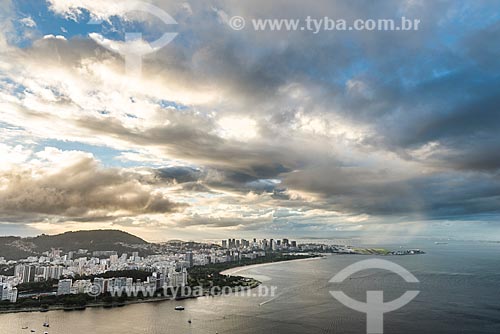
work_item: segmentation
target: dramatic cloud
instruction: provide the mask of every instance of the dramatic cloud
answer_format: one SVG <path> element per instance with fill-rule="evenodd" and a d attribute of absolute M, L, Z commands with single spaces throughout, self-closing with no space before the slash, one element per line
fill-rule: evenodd
<path fill-rule="evenodd" d="M 240 2 L 219 0 L 208 2 L 149 1 L 176 19 L 177 26 L 164 25 L 153 15 L 137 12 L 138 1 L 100 3 L 88 0 L 23 3 L 0 0 L 0 108 L 1 160 L 0 209 L 3 223 L 29 223 L 32 228 L 51 230 L 79 223 L 98 223 L 194 237 L 202 231 L 211 235 L 239 230 L 251 233 L 324 233 L 328 231 L 392 231 L 396 226 L 416 234 L 422 224 L 445 220 L 496 223 L 500 214 L 500 148 L 499 51 L 500 24 L 490 1 L 478 1 L 466 5 L 452 0 L 429 3 L 418 1 L 316 1 Z M 308 17 L 352 20 L 408 17 L 422 20 L 418 31 L 259 31 L 252 29 L 251 19 Z M 150 42 L 168 30 L 178 32 L 177 38 L 157 52 L 143 58 L 141 77 L 127 75 L 123 56 L 101 45 L 104 38 L 114 45 L 123 45 L 124 31 L 138 31 Z M 247 28 L 236 32 L 227 25 L 234 14 L 246 18 Z"/>
<path fill-rule="evenodd" d="M 48 148 L 35 154 L 35 158 L 22 164 L 13 165 L 10 170 L 5 170 L 0 173 L 0 179 L 2 183 L 0 190 L 0 213 L 3 219 L 20 214 L 26 217 L 32 216 L 35 220 L 41 215 L 61 216 L 69 219 L 77 219 L 89 221 L 96 219 L 110 218 L 118 216 L 132 216 L 150 213 L 159 213 L 166 214 L 185 206 L 173 203 L 162 193 L 140 183 L 136 175 L 115 169 L 101 167 L 91 154 L 73 151 L 62 152 L 56 149 Z"/>

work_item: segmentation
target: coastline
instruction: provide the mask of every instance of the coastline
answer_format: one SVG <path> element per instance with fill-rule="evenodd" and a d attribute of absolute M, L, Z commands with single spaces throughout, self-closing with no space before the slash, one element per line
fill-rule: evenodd
<path fill-rule="evenodd" d="M 162 297 L 152 297 L 144 299 L 128 300 L 110 303 L 100 302 L 88 303 L 81 309 L 59 305 L 52 305 L 45 309 L 43 309 L 36 307 L 13 309 L 0 309 L 0 314 L 31 312 L 44 312 L 60 310 L 67 311 L 74 311 L 83 310 L 86 308 L 111 308 L 122 307 L 128 305 L 169 301 L 180 301 L 186 299 L 190 299 L 209 296 L 218 296 L 209 293 L 208 291 L 204 291 L 203 295 L 198 295 L 186 296 L 182 298 Z M 220 271 L 218 274 L 221 275 L 236 277 L 241 275 L 236 275 L 243 271 L 266 266 L 275 265 L 282 263 L 287 263 L 297 261 L 308 261 L 324 259 L 326 256 L 330 256 L 334 254 L 321 254 L 323 255 L 310 256 L 303 258 L 299 258 L 267 262 L 254 264 L 242 265 Z M 233 286 L 234 291 L 238 291 L 257 288 L 262 283 L 251 275 L 244 275 L 243 277 L 252 279 L 255 282 L 249 286 Z M 357 253 L 356 255 L 366 255 Z M 378 256 L 382 254 L 374 254 Z"/>
<path fill-rule="evenodd" d="M 0 310 L 0 314 L 18 313 L 35 312 L 45 312 L 56 311 L 61 310 L 70 312 L 83 310 L 87 308 L 112 308 L 121 307 L 129 305 L 138 304 L 158 302 L 169 301 L 179 301 L 185 299 L 196 298 L 198 297 L 188 297 L 181 299 L 176 299 L 169 297 L 156 297 L 152 298 L 137 300 L 130 300 L 112 304 L 102 302 L 100 303 L 90 303 L 85 305 L 82 309 L 78 309 L 78 307 L 70 307 L 58 305 L 50 306 L 42 311 L 39 307 L 37 308 L 26 308 L 6 310 Z"/>
<path fill-rule="evenodd" d="M 258 264 L 246 265 L 236 267 L 228 269 L 225 270 L 220 272 L 221 275 L 233 276 L 237 276 L 236 273 L 249 269 L 250 269 L 267 266 L 271 265 L 275 265 L 284 263 L 288 263 L 296 261 L 305 261 L 318 260 L 324 258 L 324 256 L 320 256 L 316 257 L 311 257 L 300 259 L 295 259 L 287 260 L 272 262 Z"/>
<path fill-rule="evenodd" d="M 181 301 L 186 299 L 190 299 L 211 296 L 217 296 L 206 292 L 199 296 L 187 296 L 182 298 L 162 297 L 155 297 L 144 299 L 121 301 L 123 302 L 109 304 L 104 302 L 92 303 L 88 303 L 81 309 L 59 305 L 52 305 L 47 308 L 42 310 L 40 307 L 22 308 L 16 309 L 0 310 L 0 314 L 18 313 L 39 312 L 62 311 L 66 311 L 70 312 L 83 310 L 87 308 L 113 308 L 136 304 L 172 301 Z M 323 258 L 323 256 L 319 257 L 310 257 L 299 259 L 294 259 L 277 261 L 264 263 L 240 266 L 232 268 L 219 272 L 220 275 L 235 276 L 236 273 L 251 268 L 289 262 L 296 261 L 303 261 L 319 259 Z M 233 287 L 234 291 L 250 290 L 259 286 L 262 283 L 254 279 L 255 283 L 250 286 L 239 286 Z"/>

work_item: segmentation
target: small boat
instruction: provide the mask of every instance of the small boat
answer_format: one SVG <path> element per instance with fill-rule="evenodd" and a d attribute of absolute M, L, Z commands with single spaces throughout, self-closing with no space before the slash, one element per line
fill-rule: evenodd
<path fill-rule="evenodd" d="M 176 306 L 175 309 L 177 311 L 183 311 L 185 308 L 182 306 Z"/>
<path fill-rule="evenodd" d="M 187 322 L 191 324 L 193 322 L 191 320 L 187 320 L 189 321 Z"/>
<path fill-rule="evenodd" d="M 45 331 L 44 334 L 49 334 L 49 333 Z"/>
<path fill-rule="evenodd" d="M 50 327 L 49 323 L 48 322 L 44 322 L 43 325 L 43 327 Z"/>
<path fill-rule="evenodd" d="M 37 331 L 35 329 L 31 329 L 31 330 L 29 331 L 33 333 Z"/>
<path fill-rule="evenodd" d="M 27 325 L 26 327 L 22 327 L 23 330 L 28 329 Z"/>

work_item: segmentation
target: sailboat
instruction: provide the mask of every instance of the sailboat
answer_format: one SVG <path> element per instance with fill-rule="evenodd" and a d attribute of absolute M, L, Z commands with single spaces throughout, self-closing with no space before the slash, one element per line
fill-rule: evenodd
<path fill-rule="evenodd" d="M 46 328 L 50 327 L 49 321 L 48 320 L 48 316 L 43 324 L 43 327 L 48 327 Z"/>

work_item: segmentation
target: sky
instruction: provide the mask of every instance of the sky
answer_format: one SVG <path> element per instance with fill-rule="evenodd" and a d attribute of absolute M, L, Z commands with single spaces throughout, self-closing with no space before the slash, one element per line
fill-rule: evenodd
<path fill-rule="evenodd" d="M 376 238 L 424 236 L 500 240 L 500 12 L 496 1 L 417 0 L 379 1 L 169 1 L 15 0 L 0 0 L 0 235 L 33 235 L 85 229 L 121 229 L 153 241 L 176 239 L 200 240 L 233 237 L 332 237 L 362 235 Z M 307 17 L 345 19 L 420 19 L 418 31 L 255 31 L 251 19 L 303 19 Z M 130 72 L 125 50 L 136 53 L 145 50 L 139 74 Z M 239 15 L 248 22 L 242 30 L 233 30 L 231 18 Z M 169 32 L 171 42 L 156 48 L 154 42 Z M 126 41 L 129 32 L 140 32 L 142 40 Z M 172 21 L 161 20 L 164 12 Z"/>

